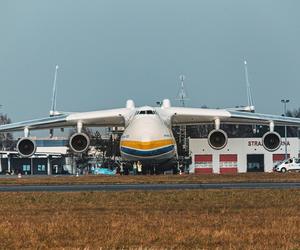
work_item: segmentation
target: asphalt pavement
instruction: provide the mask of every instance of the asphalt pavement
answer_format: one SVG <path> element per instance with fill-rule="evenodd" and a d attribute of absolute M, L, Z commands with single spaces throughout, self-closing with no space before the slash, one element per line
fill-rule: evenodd
<path fill-rule="evenodd" d="M 141 191 L 180 190 L 194 190 L 217 189 L 300 189 L 300 182 L 287 182 L 281 183 L 261 182 L 257 183 L 253 182 L 249 183 L 220 183 L 198 184 L 88 184 L 54 185 L 0 185 L 0 192 L 72 192 L 95 191 L 120 191 L 137 190 Z"/>

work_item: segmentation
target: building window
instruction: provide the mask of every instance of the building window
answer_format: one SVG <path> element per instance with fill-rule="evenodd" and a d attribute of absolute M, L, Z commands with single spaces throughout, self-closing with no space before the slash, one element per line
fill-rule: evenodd
<path fill-rule="evenodd" d="M 39 163 L 38 167 L 38 171 L 41 172 L 42 172 L 46 170 L 46 166 L 44 165 L 40 165 Z"/>
<path fill-rule="evenodd" d="M 23 165 L 23 171 L 26 172 L 30 171 L 30 165 Z"/>

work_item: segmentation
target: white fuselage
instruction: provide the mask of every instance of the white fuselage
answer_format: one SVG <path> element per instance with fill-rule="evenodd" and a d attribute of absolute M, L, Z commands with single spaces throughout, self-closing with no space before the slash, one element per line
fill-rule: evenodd
<path fill-rule="evenodd" d="M 120 145 L 120 149 L 121 155 L 124 160 L 135 161 L 164 161 L 170 159 L 175 158 L 177 152 L 176 147 L 176 143 L 172 133 L 171 129 L 154 110 L 147 111 L 137 112 L 134 116 L 130 121 L 123 134 L 121 138 Z"/>

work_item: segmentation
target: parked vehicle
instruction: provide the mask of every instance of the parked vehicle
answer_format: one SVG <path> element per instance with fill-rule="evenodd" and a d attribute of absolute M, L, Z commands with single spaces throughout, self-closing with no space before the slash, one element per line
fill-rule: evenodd
<path fill-rule="evenodd" d="M 112 170 L 108 168 L 104 168 L 100 167 L 101 168 L 96 168 L 94 169 L 93 174 L 98 175 L 114 175 L 116 174 L 116 170 Z"/>
<path fill-rule="evenodd" d="M 290 171 L 300 171 L 300 159 L 294 157 L 289 159 L 288 159 L 281 162 L 276 165 L 273 170 L 277 172 L 280 172 L 284 173 Z"/>

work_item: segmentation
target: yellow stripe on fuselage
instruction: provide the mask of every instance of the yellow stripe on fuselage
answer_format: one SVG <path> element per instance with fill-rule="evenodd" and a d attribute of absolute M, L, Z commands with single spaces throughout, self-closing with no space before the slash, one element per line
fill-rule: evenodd
<path fill-rule="evenodd" d="M 165 139 L 163 140 L 158 140 L 145 142 L 141 141 L 131 141 L 127 140 L 125 141 L 121 141 L 121 146 L 127 147 L 135 149 L 144 150 L 148 150 L 158 148 L 175 144 L 173 139 Z"/>

